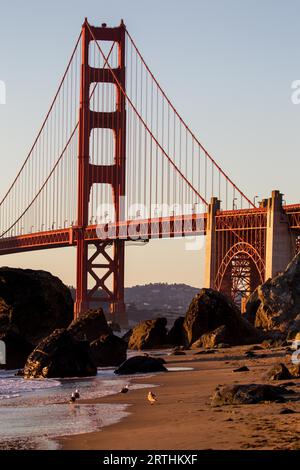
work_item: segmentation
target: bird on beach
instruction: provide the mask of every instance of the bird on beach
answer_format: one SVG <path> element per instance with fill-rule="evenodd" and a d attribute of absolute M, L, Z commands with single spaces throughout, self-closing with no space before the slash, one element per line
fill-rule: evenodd
<path fill-rule="evenodd" d="M 123 387 L 122 388 L 120 391 L 120 393 L 127 393 L 129 390 L 129 386 L 127 385 Z"/>
<path fill-rule="evenodd" d="M 72 392 L 69 403 L 75 403 L 76 399 L 74 392 L 73 394 Z"/>
<path fill-rule="evenodd" d="M 157 401 L 157 397 L 153 392 L 149 391 L 147 397 L 147 398 L 151 405 L 155 403 Z"/>
<path fill-rule="evenodd" d="M 74 394 L 75 398 L 75 399 L 79 399 L 80 398 L 80 394 L 78 389 L 76 389 Z"/>

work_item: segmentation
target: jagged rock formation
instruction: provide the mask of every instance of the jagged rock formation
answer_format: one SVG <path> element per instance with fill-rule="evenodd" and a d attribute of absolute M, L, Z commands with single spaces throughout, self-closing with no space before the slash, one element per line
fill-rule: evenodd
<path fill-rule="evenodd" d="M 226 344 L 234 345 L 255 343 L 259 341 L 261 336 L 258 332 L 248 321 L 243 318 L 234 303 L 221 293 L 211 289 L 203 288 L 194 298 L 191 303 L 186 314 L 183 326 L 189 345 L 193 344 L 205 334 L 211 333 L 211 337 L 204 337 L 203 341 L 207 344 L 215 345 L 217 337 L 221 335 Z M 220 327 L 222 327 L 222 330 L 214 331 Z"/>
<path fill-rule="evenodd" d="M 286 365 L 282 363 L 279 363 L 274 365 L 268 370 L 264 376 L 265 379 L 270 380 L 287 380 L 292 378 L 292 376 L 289 370 L 286 366 Z"/>
<path fill-rule="evenodd" d="M 90 353 L 93 360 L 97 367 L 106 367 L 111 366 L 113 367 L 118 366 L 123 363 L 126 359 L 127 355 L 127 343 L 123 339 L 116 336 L 112 334 L 103 335 L 98 339 L 90 343 Z"/>
<path fill-rule="evenodd" d="M 79 340 L 85 340 L 90 343 L 93 341 L 97 340 L 100 336 L 110 334 L 111 331 L 108 325 L 102 308 L 97 309 L 90 309 L 81 315 L 69 325 L 68 330 L 70 334 Z"/>
<path fill-rule="evenodd" d="M 73 301 L 69 289 L 56 277 L 46 271 L 0 267 L 0 332 L 4 333 L 8 329 L 13 329 L 28 342 L 35 345 L 57 328 L 67 327 L 73 317 Z"/>
<path fill-rule="evenodd" d="M 78 341 L 67 329 L 56 329 L 53 333 L 43 340 L 40 343 L 29 356 L 24 368 L 24 378 L 37 378 L 74 377 L 79 377 L 96 375 L 97 369 L 90 356 L 89 351 L 89 343 L 85 341 Z"/>
<path fill-rule="evenodd" d="M 7 369 L 18 369 L 23 367 L 26 361 L 28 356 L 35 347 L 30 343 L 22 336 L 21 336 L 16 328 L 9 328 L 4 332 L 0 333 L 0 340 L 5 343 L 5 350 L 6 362 L 4 366 Z"/>
<path fill-rule="evenodd" d="M 167 343 L 173 346 L 185 346 L 187 342 L 186 336 L 185 333 L 183 326 L 185 318 L 183 317 L 178 317 L 174 322 L 174 323 L 167 335 Z"/>
<path fill-rule="evenodd" d="M 258 328 L 269 331 L 277 331 L 284 334 L 293 332 L 294 336 L 300 331 L 300 253 L 293 258 L 293 259 L 284 272 L 279 274 L 273 278 L 268 280 L 257 288 L 250 297 L 247 303 L 245 317 L 254 325 Z"/>
<path fill-rule="evenodd" d="M 147 349 L 151 349 L 165 346 L 167 342 L 167 328 L 166 330 L 167 321 L 164 317 L 151 320 L 147 320 L 140 323 L 133 328 L 132 333 L 129 339 L 128 346 L 129 349 L 134 349 L 138 350 Z"/>

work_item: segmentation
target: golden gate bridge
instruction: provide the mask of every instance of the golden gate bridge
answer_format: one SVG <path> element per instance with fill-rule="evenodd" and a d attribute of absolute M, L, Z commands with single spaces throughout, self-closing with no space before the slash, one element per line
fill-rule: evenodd
<path fill-rule="evenodd" d="M 109 303 L 111 313 L 120 320 L 125 319 L 124 288 L 124 265 L 125 243 L 130 240 L 147 240 L 159 238 L 199 235 L 206 236 L 205 259 L 205 286 L 217 289 L 238 300 L 249 295 L 256 286 L 285 267 L 299 247 L 300 223 L 300 204 L 284 206 L 279 191 L 274 191 L 269 199 L 261 201 L 257 207 L 222 169 L 197 138 L 179 114 L 149 68 L 123 21 L 117 27 L 91 26 L 86 19 L 52 102 L 34 142 L 22 166 L 0 203 L 0 255 L 62 247 L 75 246 L 77 251 L 75 317 L 85 310 L 91 302 Z"/>

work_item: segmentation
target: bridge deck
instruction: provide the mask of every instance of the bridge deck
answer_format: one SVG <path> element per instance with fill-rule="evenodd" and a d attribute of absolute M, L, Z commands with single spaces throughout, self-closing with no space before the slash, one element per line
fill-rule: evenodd
<path fill-rule="evenodd" d="M 198 235 L 205 235 L 207 213 L 199 214 L 183 215 L 151 219 L 131 220 L 103 225 L 90 225 L 84 231 L 84 239 L 91 243 L 99 241 L 112 241 L 118 239 L 127 241 L 132 240 L 182 237 Z M 0 255 L 15 253 L 19 252 L 71 246 L 76 245 L 80 228 L 76 226 L 21 235 L 13 237 L 0 238 Z M 219 211 L 216 216 L 216 230 L 251 230 L 266 228 L 266 208 L 256 208 L 239 210 Z M 300 231 L 300 204 L 284 206 L 284 210 L 288 216 L 291 230 Z"/>

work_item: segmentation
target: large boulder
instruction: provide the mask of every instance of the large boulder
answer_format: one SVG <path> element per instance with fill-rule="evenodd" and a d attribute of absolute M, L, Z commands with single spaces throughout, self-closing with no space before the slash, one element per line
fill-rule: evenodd
<path fill-rule="evenodd" d="M 211 406 L 233 405 L 254 404 L 262 402 L 270 402 L 268 401 L 282 402 L 286 401 L 284 395 L 291 393 L 289 390 L 284 387 L 265 384 L 244 384 L 240 385 L 229 385 L 221 387 L 217 387 L 211 398 Z"/>
<path fill-rule="evenodd" d="M 73 302 L 70 291 L 59 279 L 48 272 L 39 270 L 21 269 L 5 267 L 0 267 L 0 331 L 3 332 L 10 328 L 17 329 L 20 335 L 27 341 L 35 345 L 57 328 L 67 327 L 73 316 Z"/>
<path fill-rule="evenodd" d="M 157 319 L 143 321 L 134 327 L 128 343 L 128 348 L 131 349 L 141 350 L 144 349 L 151 349 L 165 346 L 167 342 L 167 328 L 166 330 L 167 320 L 164 318 L 155 318 Z"/>
<path fill-rule="evenodd" d="M 69 325 L 68 330 L 71 335 L 80 340 L 85 340 L 90 343 L 93 341 L 97 340 L 100 336 L 110 334 L 111 331 L 108 325 L 102 307 L 97 309 L 90 309 L 82 314 Z"/>
<path fill-rule="evenodd" d="M 97 369 L 90 356 L 89 351 L 89 343 L 84 341 L 79 341 L 71 335 L 69 331 L 65 329 L 56 329 L 53 333 L 42 341 L 29 356 L 24 368 L 24 378 L 41 378 L 45 377 L 49 378 L 62 377 L 80 377 L 96 375 Z"/>
<path fill-rule="evenodd" d="M 30 343 L 22 336 L 19 333 L 16 328 L 9 328 L 4 332 L 0 333 L 0 341 L 5 342 L 5 364 L 2 366 L 8 369 L 18 369 L 23 368 L 27 358 L 34 348 L 34 346 Z"/>
<path fill-rule="evenodd" d="M 246 305 L 246 311 L 245 316 L 251 323 L 257 327 L 268 331 L 275 330 L 285 334 L 291 331 L 295 332 L 300 331 L 300 252 L 293 259 L 284 272 L 280 273 L 273 278 L 268 280 L 257 288 L 250 297 Z"/>
<path fill-rule="evenodd" d="M 193 299 L 186 314 L 183 326 L 190 346 L 204 334 L 211 332 L 220 327 L 226 327 L 226 343 L 232 345 L 249 344 L 257 342 L 261 339 L 257 330 L 246 320 L 242 317 L 236 305 L 223 294 L 212 289 L 203 288 Z"/>
<path fill-rule="evenodd" d="M 164 372 L 168 371 L 167 370 L 164 365 L 164 360 L 160 358 L 156 358 L 146 355 L 141 356 L 135 356 L 128 359 L 117 369 L 114 372 L 115 374 L 120 375 L 129 375 L 139 373 Z"/>
<path fill-rule="evenodd" d="M 127 343 L 121 338 L 117 336 L 112 334 L 103 335 L 98 339 L 90 343 L 90 353 L 93 360 L 97 367 L 119 366 L 121 364 L 126 360 Z"/>
<path fill-rule="evenodd" d="M 183 327 L 184 322 L 185 318 L 183 317 L 177 317 L 179 318 L 175 319 L 174 323 L 167 336 L 167 343 L 173 346 L 185 346 L 187 343 L 187 341 L 184 328 Z"/>

